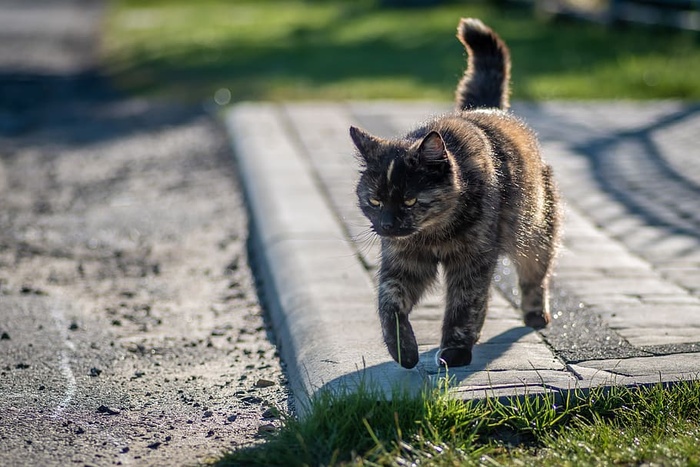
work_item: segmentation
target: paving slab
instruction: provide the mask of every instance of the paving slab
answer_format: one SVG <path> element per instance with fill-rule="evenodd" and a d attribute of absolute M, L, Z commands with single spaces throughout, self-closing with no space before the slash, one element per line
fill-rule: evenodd
<path fill-rule="evenodd" d="M 700 106 L 670 101 L 647 103 L 516 103 L 513 110 L 538 131 L 545 159 L 552 165 L 565 202 L 564 242 L 555 276 L 552 307 L 554 322 L 540 333 L 523 326 L 517 306 L 519 298 L 512 264 L 504 257 L 496 271 L 485 327 L 471 366 L 449 370 L 453 394 L 465 398 L 530 394 L 614 384 L 629 385 L 697 378 L 700 373 L 700 259 L 700 190 L 696 143 L 687 135 L 700 133 Z M 264 298 L 295 395 L 303 399 L 325 388 L 351 387 L 370 380 L 388 390 L 397 386 L 416 391 L 435 385 L 444 372 L 434 364 L 444 303 L 440 287 L 428 294 L 411 314 L 422 358 L 415 369 L 407 371 L 391 360 L 382 342 L 375 301 L 376 274 L 380 245 L 357 207 L 354 191 L 359 172 L 347 130 L 354 124 L 385 137 L 398 136 L 425 119 L 449 111 L 449 105 L 427 102 L 240 103 L 224 115 L 244 187 L 252 221 L 250 243 Z"/>

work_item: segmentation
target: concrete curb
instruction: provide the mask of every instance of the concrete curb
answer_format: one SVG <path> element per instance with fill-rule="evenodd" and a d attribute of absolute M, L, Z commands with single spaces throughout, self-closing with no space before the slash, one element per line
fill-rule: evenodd
<path fill-rule="evenodd" d="M 387 360 L 374 310 L 373 287 L 330 209 L 318 191 L 303 158 L 282 129 L 274 127 L 279 109 L 272 105 L 239 105 L 226 115 L 226 124 L 233 137 L 233 145 L 252 220 L 250 239 L 265 296 L 265 301 L 275 332 L 282 359 L 286 363 L 292 389 L 302 410 L 304 398 L 323 388 L 337 388 L 358 383 L 363 374 L 378 383 L 399 380 L 416 375 L 385 365 Z"/>

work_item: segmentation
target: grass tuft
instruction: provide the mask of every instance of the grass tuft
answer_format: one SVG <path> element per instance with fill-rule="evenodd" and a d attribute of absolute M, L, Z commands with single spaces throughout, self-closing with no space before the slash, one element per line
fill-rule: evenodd
<path fill-rule="evenodd" d="M 417 397 L 398 392 L 387 398 L 383 392 L 364 386 L 354 392 L 321 392 L 313 400 L 304 419 L 287 418 L 280 431 L 262 443 L 227 454 L 215 465 L 370 465 L 536 465 L 540 466 L 630 464 L 699 465 L 700 454 L 696 447 L 700 441 L 700 382 L 682 382 L 669 387 L 659 385 L 632 388 L 618 387 L 523 397 L 498 400 L 460 401 L 449 395 L 445 384 L 429 394 Z"/>

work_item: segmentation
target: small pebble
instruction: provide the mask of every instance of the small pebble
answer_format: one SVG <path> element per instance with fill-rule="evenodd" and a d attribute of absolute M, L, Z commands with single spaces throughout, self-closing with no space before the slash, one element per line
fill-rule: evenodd
<path fill-rule="evenodd" d="M 116 415 L 120 414 L 120 411 L 113 409 L 110 408 L 104 405 L 101 405 L 97 410 L 98 413 L 102 413 L 108 415 Z"/>
<path fill-rule="evenodd" d="M 264 388 L 269 387 L 275 385 L 275 382 L 274 382 L 270 380 L 260 378 L 255 384 L 255 386 L 259 388 Z"/>
<path fill-rule="evenodd" d="M 274 424 L 270 423 L 269 424 L 265 424 L 260 426 L 258 429 L 258 434 L 262 435 L 269 434 L 270 434 L 276 431 L 276 428 Z"/>
<path fill-rule="evenodd" d="M 243 398 L 240 400 L 248 404 L 257 404 L 262 402 L 263 401 L 261 398 L 253 396 L 248 396 Z"/>

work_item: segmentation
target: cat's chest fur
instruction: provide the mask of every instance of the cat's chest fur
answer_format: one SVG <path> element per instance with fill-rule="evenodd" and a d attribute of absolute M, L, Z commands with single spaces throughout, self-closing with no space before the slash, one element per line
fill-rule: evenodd
<path fill-rule="evenodd" d="M 392 251 L 392 256 L 401 257 L 421 257 L 427 260 L 436 262 L 445 263 L 465 261 L 482 251 L 482 247 L 476 236 L 470 235 L 469 228 L 464 231 L 454 233 L 451 237 L 444 239 L 438 239 L 433 235 L 418 236 L 404 240 L 386 240 L 383 249 L 385 252 Z"/>

